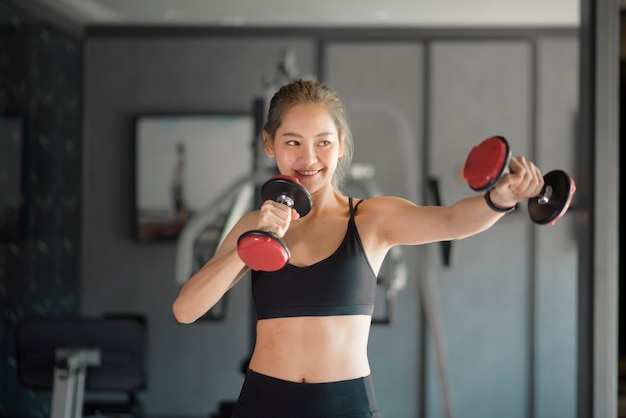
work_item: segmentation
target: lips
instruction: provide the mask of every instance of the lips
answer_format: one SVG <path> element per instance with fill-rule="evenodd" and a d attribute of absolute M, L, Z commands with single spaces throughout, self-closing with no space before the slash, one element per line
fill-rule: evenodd
<path fill-rule="evenodd" d="M 296 172 L 298 175 L 306 177 L 307 176 L 312 176 L 317 174 L 322 170 L 310 170 L 302 171 L 296 170 Z"/>

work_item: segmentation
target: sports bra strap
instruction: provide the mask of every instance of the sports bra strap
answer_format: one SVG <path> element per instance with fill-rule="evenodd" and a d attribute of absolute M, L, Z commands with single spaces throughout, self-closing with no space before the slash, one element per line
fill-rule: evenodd
<path fill-rule="evenodd" d="M 355 204 L 357 205 L 353 205 L 353 198 L 351 197 L 349 197 L 349 203 L 351 219 L 356 213 L 356 211 L 358 207 L 365 199 L 361 199 Z"/>

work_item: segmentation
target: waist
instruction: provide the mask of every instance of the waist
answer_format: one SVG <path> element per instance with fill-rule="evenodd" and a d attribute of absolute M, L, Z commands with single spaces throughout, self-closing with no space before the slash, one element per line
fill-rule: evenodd
<path fill-rule="evenodd" d="M 294 382 L 323 382 L 343 380 L 364 376 L 370 373 L 367 355 L 367 348 L 371 317 L 363 315 L 352 315 L 348 316 L 280 318 L 257 321 L 257 336 L 254 352 L 250 364 L 250 368 L 262 374 Z"/>

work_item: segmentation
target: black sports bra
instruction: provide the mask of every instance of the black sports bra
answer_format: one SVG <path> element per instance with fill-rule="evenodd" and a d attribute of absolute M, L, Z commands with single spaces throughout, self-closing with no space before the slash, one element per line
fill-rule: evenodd
<path fill-rule="evenodd" d="M 363 200 L 359 201 L 353 208 L 352 198 L 349 198 L 350 214 L 347 231 L 339 248 L 327 258 L 307 267 L 299 267 L 288 264 L 280 270 L 274 272 L 252 271 L 252 292 L 258 319 L 307 316 L 357 315 L 372 315 L 374 307 L 377 278 L 366 257 L 354 218 L 358 206 Z"/>

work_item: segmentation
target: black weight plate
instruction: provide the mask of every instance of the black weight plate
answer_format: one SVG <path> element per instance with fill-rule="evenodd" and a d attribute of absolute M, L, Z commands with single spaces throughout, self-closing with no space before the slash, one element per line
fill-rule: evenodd
<path fill-rule="evenodd" d="M 294 209 L 298 212 L 301 217 L 309 213 L 312 207 L 312 198 L 308 191 L 299 183 L 295 180 L 291 180 L 288 176 L 275 176 L 262 185 L 261 194 L 263 201 L 270 200 L 276 201 L 279 196 L 284 194 L 294 200 Z"/>
<path fill-rule="evenodd" d="M 528 206 L 528 212 L 532 221 L 538 224 L 543 225 L 548 224 L 559 217 L 566 206 L 572 192 L 572 183 L 568 174 L 561 170 L 556 170 L 548 172 L 544 176 L 544 184 L 552 187 L 552 195 L 546 203 L 540 203 L 540 197 L 536 197 L 529 199 Z"/>

